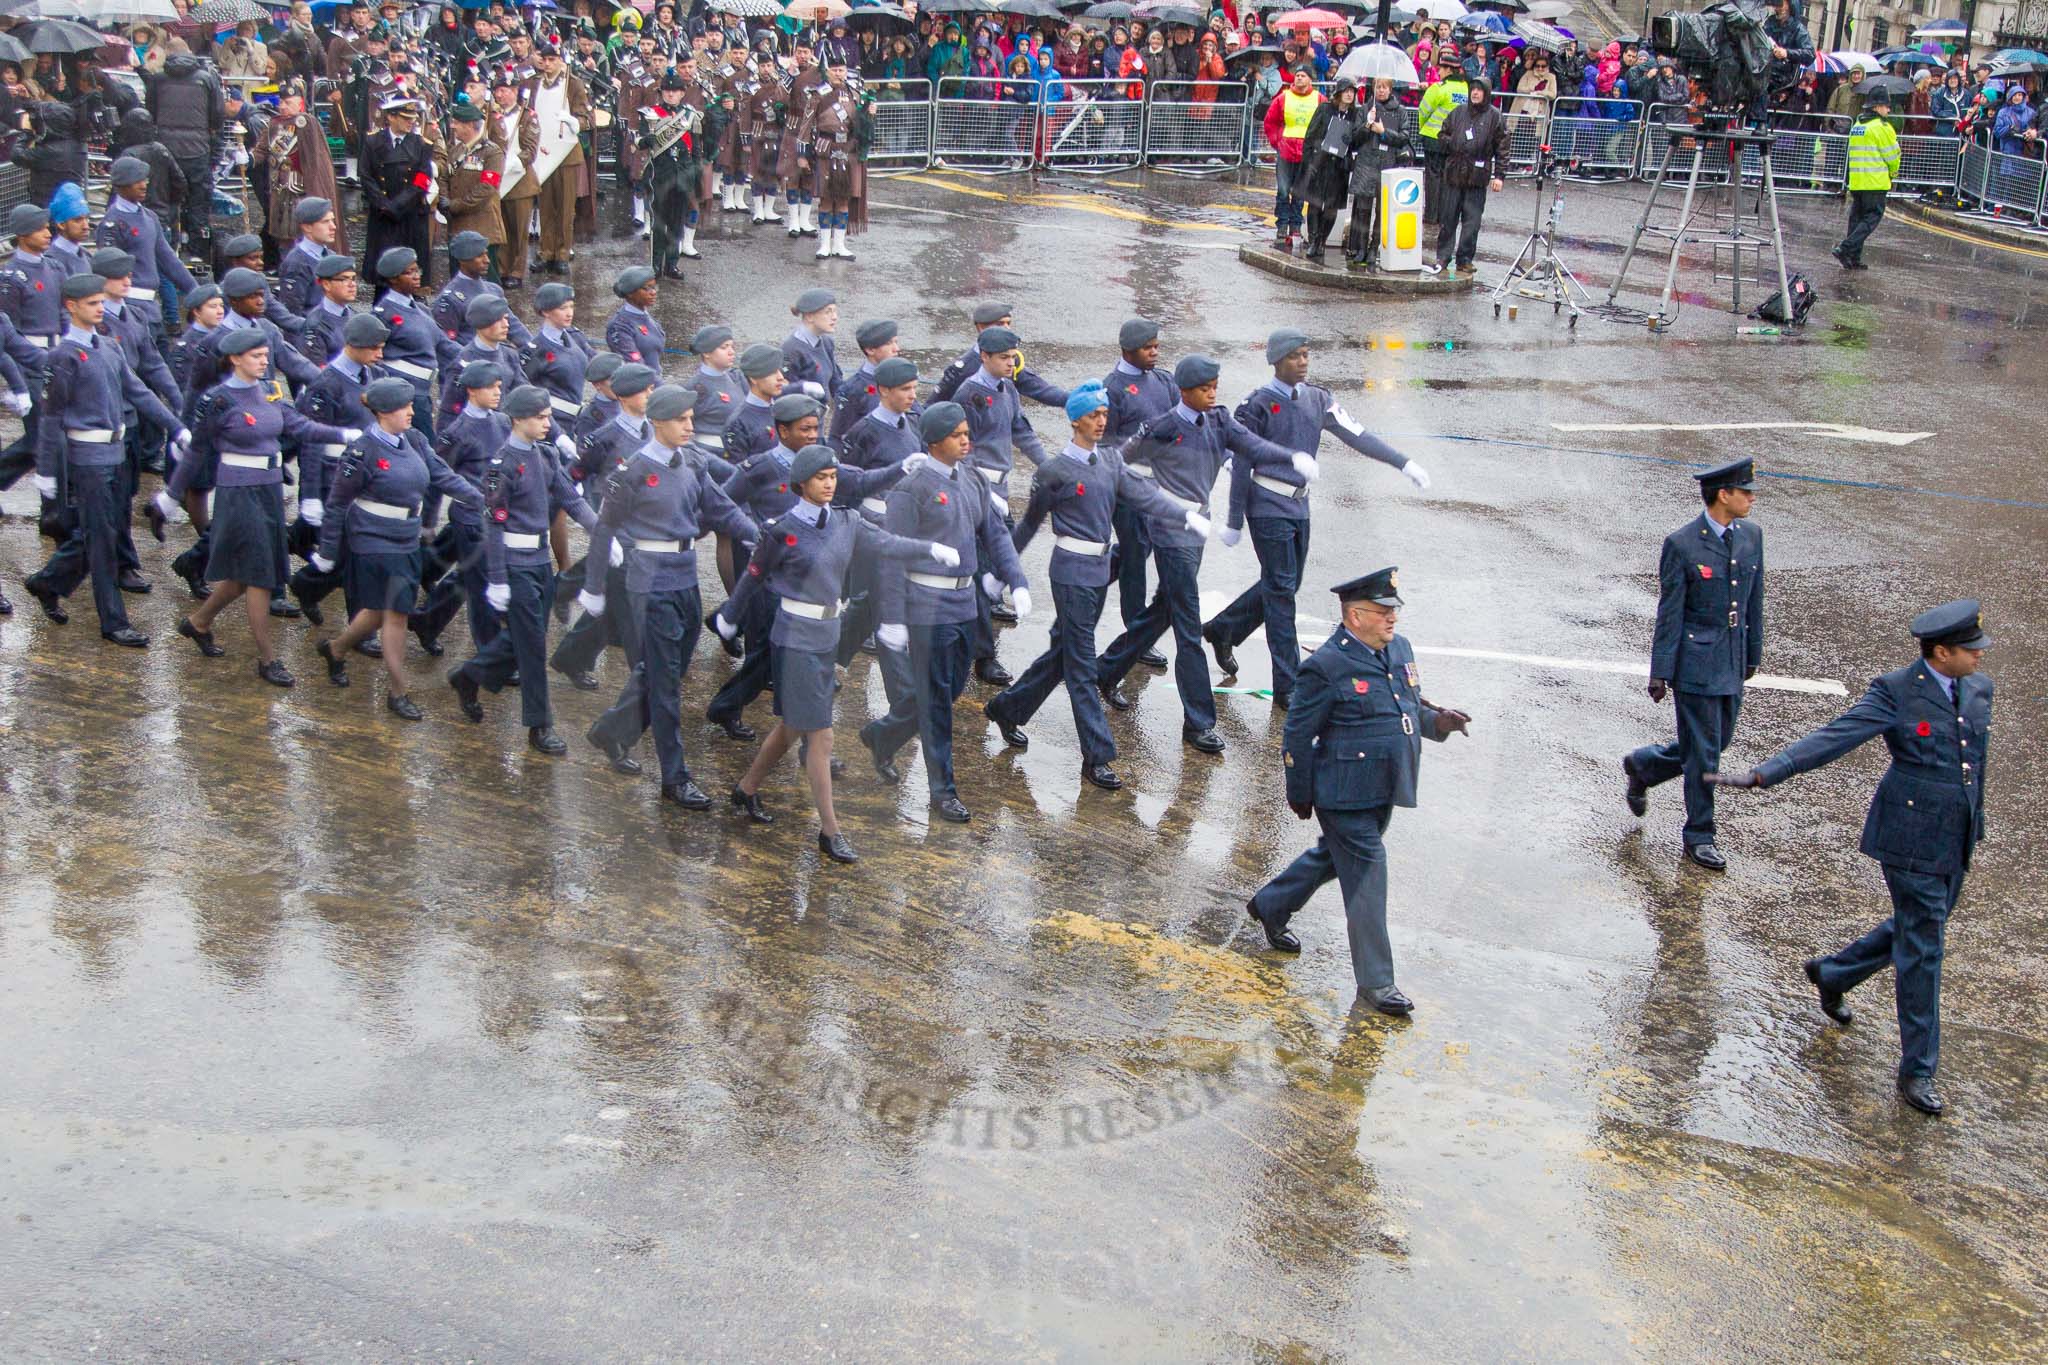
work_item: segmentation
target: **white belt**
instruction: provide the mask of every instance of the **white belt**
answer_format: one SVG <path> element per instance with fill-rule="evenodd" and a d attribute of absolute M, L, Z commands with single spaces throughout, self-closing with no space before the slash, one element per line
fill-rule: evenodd
<path fill-rule="evenodd" d="M 131 285 L 128 293 L 128 297 L 144 300 L 154 300 L 158 297 L 155 289 L 140 287 Z"/>
<path fill-rule="evenodd" d="M 911 572 L 907 574 L 908 582 L 922 586 L 943 591 L 964 589 L 972 585 L 972 578 L 959 578 Z"/>
<path fill-rule="evenodd" d="M 523 533 L 503 532 L 502 537 L 504 548 L 518 550 L 535 550 L 541 547 L 543 536 L 539 533 Z"/>
<path fill-rule="evenodd" d="M 1107 553 L 1109 549 L 1108 543 L 1090 541 L 1070 536 L 1056 534 L 1054 538 L 1055 546 L 1068 552 L 1091 557 L 1098 557 Z"/>
<path fill-rule="evenodd" d="M 347 448 L 345 444 L 329 444 L 314 447 L 316 454 L 328 457 L 338 457 L 345 453 Z"/>
<path fill-rule="evenodd" d="M 887 504 L 884 498 L 877 497 L 863 498 L 860 505 L 865 510 L 878 515 L 885 515 L 887 511 Z"/>
<path fill-rule="evenodd" d="M 102 429 L 67 429 L 66 434 L 69 439 L 82 443 L 93 444 L 107 444 L 123 438 L 126 428 L 118 428 L 110 431 Z"/>
<path fill-rule="evenodd" d="M 579 405 L 563 398 L 551 395 L 550 400 L 553 410 L 572 416 L 579 414 L 581 410 Z"/>
<path fill-rule="evenodd" d="M 636 540 L 632 543 L 637 550 L 653 553 L 681 554 L 681 542 L 677 540 Z"/>
<path fill-rule="evenodd" d="M 1154 477 L 1152 466 L 1134 463 L 1127 463 L 1124 467 L 1132 473 L 1149 479 Z"/>
<path fill-rule="evenodd" d="M 779 603 L 781 610 L 793 616 L 811 620 L 835 619 L 844 608 L 844 602 L 827 605 L 800 601 L 783 597 Z"/>
<path fill-rule="evenodd" d="M 271 456 L 263 456 L 227 453 L 223 452 L 219 457 L 221 465 L 236 468 L 268 471 L 273 468 Z"/>
<path fill-rule="evenodd" d="M 992 484 L 1002 483 L 1007 477 L 1008 471 L 990 469 L 977 466 L 977 472 L 981 473 Z"/>
<path fill-rule="evenodd" d="M 403 374 L 416 379 L 430 381 L 435 377 L 435 373 L 431 368 L 408 361 L 391 358 L 387 356 L 383 363 Z"/>
<path fill-rule="evenodd" d="M 1251 477 L 1256 484 L 1281 496 L 1296 499 L 1307 499 L 1309 492 L 1307 485 L 1296 485 L 1261 474 L 1255 474 Z"/>
<path fill-rule="evenodd" d="M 42 349 L 47 349 L 51 347 L 54 339 L 44 336 L 28 334 L 23 334 L 25 340 L 35 347 Z"/>
<path fill-rule="evenodd" d="M 1159 491 L 1162 497 L 1175 506 L 1183 510 L 1197 509 L 1202 505 L 1198 502 L 1182 498 L 1166 490 L 1162 487 Z"/>
<path fill-rule="evenodd" d="M 361 498 L 357 498 L 351 505 L 373 515 L 386 518 L 401 520 L 409 520 L 415 515 L 414 508 L 390 504 Z"/>

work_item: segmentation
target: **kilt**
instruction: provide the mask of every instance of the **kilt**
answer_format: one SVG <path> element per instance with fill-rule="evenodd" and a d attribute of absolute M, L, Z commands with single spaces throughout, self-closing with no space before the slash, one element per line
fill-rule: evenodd
<path fill-rule="evenodd" d="M 284 521 L 281 483 L 219 487 L 213 493 L 213 515 L 209 531 L 209 555 L 203 576 L 209 583 L 232 581 L 246 586 L 275 590 L 284 586 L 277 570 L 283 561 Z"/>
<path fill-rule="evenodd" d="M 831 729 L 834 717 L 835 651 L 804 651 L 777 645 L 772 648 L 772 667 L 775 685 L 773 711 L 791 729 L 803 732 Z"/>
<path fill-rule="evenodd" d="M 408 552 L 388 553 L 351 552 L 346 565 L 350 598 L 360 610 L 393 611 L 406 615 L 411 615 L 416 606 L 422 570 L 423 551 L 416 549 Z"/>
<path fill-rule="evenodd" d="M 786 185 L 795 186 L 800 183 L 798 162 L 800 158 L 808 158 L 810 148 L 800 145 L 794 131 L 785 131 L 780 138 L 775 174 L 777 180 Z"/>

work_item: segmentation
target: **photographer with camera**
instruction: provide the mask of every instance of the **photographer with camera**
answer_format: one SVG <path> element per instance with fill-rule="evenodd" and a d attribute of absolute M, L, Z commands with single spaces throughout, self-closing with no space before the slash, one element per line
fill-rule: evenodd
<path fill-rule="evenodd" d="M 1770 18 L 1764 22 L 1764 33 L 1771 46 L 1768 91 L 1773 93 L 1788 89 L 1796 84 L 1800 75 L 1815 59 L 1815 45 L 1802 20 L 1795 0 L 1776 0 Z"/>
<path fill-rule="evenodd" d="M 11 161 L 29 171 L 27 202 L 46 206 L 60 184 L 68 182 L 83 184 L 86 178 L 86 148 L 76 129 L 76 115 L 68 105 L 47 101 L 21 113 L 18 126 L 29 136 L 15 151 Z"/>

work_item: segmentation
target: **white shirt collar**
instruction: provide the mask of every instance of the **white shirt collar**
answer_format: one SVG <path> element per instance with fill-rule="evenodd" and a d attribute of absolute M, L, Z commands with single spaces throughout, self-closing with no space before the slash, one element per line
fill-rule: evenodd
<path fill-rule="evenodd" d="M 67 341 L 91 347 L 97 347 L 97 336 L 73 324 L 68 326 L 65 335 Z"/>
<path fill-rule="evenodd" d="M 878 404 L 866 414 L 867 418 L 891 430 L 907 428 L 908 414 L 897 414 Z"/>
<path fill-rule="evenodd" d="M 1061 454 L 1082 464 L 1091 464 L 1095 462 L 1096 456 L 1096 448 L 1085 448 L 1070 440 L 1062 450 Z"/>
<path fill-rule="evenodd" d="M 815 506 L 808 501 L 800 497 L 795 505 L 791 510 L 791 514 L 814 528 L 821 528 L 830 509 L 829 506 Z"/>

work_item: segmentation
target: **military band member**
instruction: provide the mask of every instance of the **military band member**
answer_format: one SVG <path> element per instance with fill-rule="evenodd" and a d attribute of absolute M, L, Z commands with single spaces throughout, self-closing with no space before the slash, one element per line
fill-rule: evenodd
<path fill-rule="evenodd" d="M 540 50 L 538 74 L 522 83 L 519 100 L 534 111 L 542 141 L 550 144 L 567 137 L 568 151 L 554 170 L 540 182 L 541 271 L 566 276 L 573 243 L 573 223 L 585 158 L 577 132 L 591 126 L 592 105 L 584 82 L 567 74 L 560 46 L 552 44 Z"/>
<path fill-rule="evenodd" d="M 835 55 L 826 67 L 826 81 L 809 100 L 798 132 L 799 170 L 820 208 L 818 257 L 855 258 L 847 243 L 848 233 L 866 230 L 866 175 L 864 163 L 871 124 L 859 99 L 848 85 L 848 69 L 842 56 Z"/>
<path fill-rule="evenodd" d="M 532 171 L 541 135 L 535 110 L 520 102 L 519 76 L 503 68 L 493 78 L 490 136 L 506 153 L 500 189 L 501 232 L 500 265 L 502 283 L 507 290 L 520 288 L 524 285 L 530 253 L 528 229 L 540 194 L 540 185 Z"/>
<path fill-rule="evenodd" d="M 807 38 L 797 37 L 787 64 L 791 73 L 785 94 L 775 178 L 787 191 L 789 236 L 821 234 L 816 214 L 815 188 L 805 162 L 811 146 L 799 136 L 808 114 L 811 101 L 823 85 L 823 72 L 813 63 L 813 50 Z"/>
<path fill-rule="evenodd" d="M 614 281 L 613 293 L 623 301 L 606 326 L 606 346 L 624 360 L 646 365 L 659 373 L 666 344 L 665 330 L 650 312 L 659 294 L 655 270 L 645 266 L 633 266 L 621 271 Z"/>
<path fill-rule="evenodd" d="M 1893 969 L 1901 1053 L 1896 1086 L 1908 1105 L 1935 1116 L 1947 1107 L 1934 1088 L 1940 1044 L 1939 1005 L 1945 926 L 1959 899 L 1974 850 L 1985 832 L 1983 801 L 1994 687 L 1979 670 L 1988 645 L 1977 600 L 1965 599 L 1925 611 L 1910 624 L 1921 659 L 1876 678 L 1850 710 L 1742 775 L 1707 773 L 1708 785 L 1768 788 L 1837 760 L 1874 738 L 1884 739 L 1891 763 L 1875 790 L 1861 836 L 1860 851 L 1880 863 L 1892 903 L 1893 915 L 1851 944 L 1803 965 L 1824 1013 L 1846 1027 L 1853 1019 L 1845 994 L 1888 966 Z"/>
<path fill-rule="evenodd" d="M 755 87 L 743 106 L 751 140 L 747 172 L 740 185 L 730 187 L 733 198 L 728 208 L 735 211 L 748 207 L 743 198 L 751 188 L 753 221 L 759 223 L 784 222 L 784 216 L 774 211 L 774 201 L 785 185 L 779 173 L 780 150 L 783 133 L 787 125 L 787 108 L 794 75 L 779 64 L 770 50 L 757 54 Z M 789 201 L 789 236 L 799 235 L 799 214 L 794 201 Z"/>
<path fill-rule="evenodd" d="M 452 109 L 446 167 L 441 176 L 440 208 L 447 221 L 451 260 L 485 256 L 487 266 L 473 275 L 498 279 L 497 250 L 505 241 L 505 227 L 499 196 L 505 167 L 506 149 L 492 138 L 487 113 L 480 107 L 465 101 Z M 464 240 L 468 249 L 465 255 L 454 251 L 455 241 Z M 470 235 L 482 241 L 482 249 L 467 239 Z"/>
<path fill-rule="evenodd" d="M 1683 835 L 1685 857 L 1707 869 L 1723 871 L 1727 862 L 1717 846 L 1713 789 L 1701 776 L 1720 767 L 1720 755 L 1731 742 L 1743 700 L 1744 685 L 1760 665 L 1763 646 L 1763 551 L 1761 530 L 1746 520 L 1754 504 L 1754 462 L 1743 458 L 1696 475 L 1707 510 L 1664 539 L 1659 570 L 1659 600 L 1650 666 L 1649 696 L 1659 702 L 1675 691 L 1677 739 L 1669 744 L 1644 746 L 1623 757 L 1627 805 L 1637 817 L 1646 813 L 1646 789 L 1682 775 L 1687 815 Z"/>
<path fill-rule="evenodd" d="M 322 261 L 335 254 L 331 249 L 338 227 L 333 203 L 320 197 L 308 197 L 298 201 L 293 210 L 293 219 L 298 229 L 297 239 L 283 254 L 279 262 L 277 296 L 283 306 L 301 318 L 308 318 L 320 300 L 318 267 Z"/>
<path fill-rule="evenodd" d="M 671 70 L 660 79 L 660 94 L 636 142 L 647 155 L 645 190 L 651 210 L 652 262 L 664 277 L 682 279 L 679 260 L 701 258 L 695 247 L 703 158 L 696 141 L 702 134 L 701 114 L 685 102 L 685 77 Z"/>
<path fill-rule="evenodd" d="M 380 265 L 390 251 L 409 250 L 416 262 L 425 262 L 429 257 L 430 191 L 436 189 L 434 161 L 430 149 L 415 130 L 421 113 L 419 100 L 395 90 L 380 102 L 387 127 L 364 138 L 359 175 L 366 202 L 366 248 L 363 260 L 365 272 Z"/>

